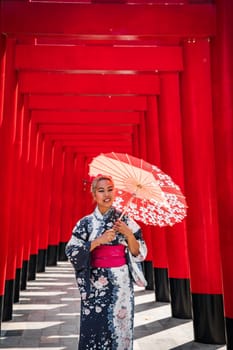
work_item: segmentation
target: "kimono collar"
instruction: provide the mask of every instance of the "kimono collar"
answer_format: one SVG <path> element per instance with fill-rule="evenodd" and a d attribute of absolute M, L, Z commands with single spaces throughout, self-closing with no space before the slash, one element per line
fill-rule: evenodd
<path fill-rule="evenodd" d="M 113 207 L 109 209 L 106 213 L 102 214 L 98 208 L 97 206 L 94 211 L 94 215 L 97 220 L 100 221 L 109 219 L 114 214 L 115 210 Z"/>

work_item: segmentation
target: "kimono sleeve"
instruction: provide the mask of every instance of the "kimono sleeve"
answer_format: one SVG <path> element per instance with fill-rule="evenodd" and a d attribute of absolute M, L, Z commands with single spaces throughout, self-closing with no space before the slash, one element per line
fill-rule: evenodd
<path fill-rule="evenodd" d="M 65 251 L 66 255 L 70 261 L 77 272 L 87 268 L 89 267 L 90 251 L 90 247 L 91 243 L 88 239 L 88 232 L 87 232 L 85 219 L 82 219 L 77 223 L 72 232 L 72 235 L 65 248 Z"/>
<path fill-rule="evenodd" d="M 147 251 L 147 247 L 142 235 L 142 231 L 139 225 L 131 218 L 127 218 L 127 224 L 130 228 L 134 234 L 134 235 L 137 240 L 139 244 L 139 254 L 136 256 L 132 256 L 132 259 L 136 262 L 140 262 L 144 261 L 147 255 L 148 249 Z"/>

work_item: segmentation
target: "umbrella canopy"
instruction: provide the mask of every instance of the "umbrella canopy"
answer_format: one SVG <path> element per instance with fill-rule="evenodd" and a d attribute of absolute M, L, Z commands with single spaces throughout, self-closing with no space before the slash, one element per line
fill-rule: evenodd
<path fill-rule="evenodd" d="M 170 176 L 161 171 L 158 167 L 140 159 L 127 154 L 117 153 L 111 153 L 101 154 L 93 159 L 89 166 L 89 176 L 96 176 L 100 174 L 111 176 L 114 182 L 116 190 L 116 197 L 113 204 L 116 208 L 125 212 L 136 220 L 141 221 L 146 224 L 162 226 L 171 226 L 176 223 L 181 222 L 186 215 L 186 209 L 187 207 L 185 198 L 180 189 L 173 181 Z"/>

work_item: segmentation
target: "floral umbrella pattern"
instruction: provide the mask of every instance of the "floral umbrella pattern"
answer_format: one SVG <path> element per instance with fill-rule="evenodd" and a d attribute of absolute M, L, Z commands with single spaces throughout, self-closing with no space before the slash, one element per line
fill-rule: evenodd
<path fill-rule="evenodd" d="M 89 175 L 96 176 L 101 173 L 112 177 L 116 188 L 116 196 L 113 205 L 117 208 L 136 220 L 151 225 L 157 225 L 161 227 L 170 226 L 182 221 L 186 215 L 187 210 L 187 206 L 185 198 L 180 189 L 173 181 L 170 176 L 161 171 L 158 167 L 140 159 L 127 154 L 117 153 L 113 153 L 102 154 L 94 158 L 89 165 Z"/>

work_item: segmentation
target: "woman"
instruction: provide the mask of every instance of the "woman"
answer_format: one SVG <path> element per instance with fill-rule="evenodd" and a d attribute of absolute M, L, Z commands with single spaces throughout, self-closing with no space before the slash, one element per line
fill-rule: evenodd
<path fill-rule="evenodd" d="M 134 306 L 133 281 L 128 269 L 126 254 L 126 248 L 130 251 L 137 261 L 143 261 L 146 255 L 147 251 L 145 243 L 142 238 L 141 231 L 137 223 L 125 215 L 119 220 L 121 213 L 112 207 L 114 199 L 114 184 L 111 177 L 102 175 L 98 175 L 92 182 L 91 189 L 93 197 L 97 204 L 93 213 L 82 218 L 73 229 L 72 236 L 66 247 L 66 253 L 75 269 L 76 277 L 81 297 L 81 310 L 80 329 L 79 350 L 128 350 L 133 349 L 133 330 Z"/>

